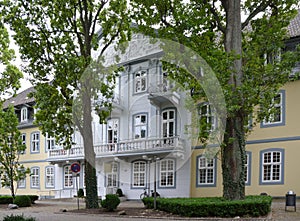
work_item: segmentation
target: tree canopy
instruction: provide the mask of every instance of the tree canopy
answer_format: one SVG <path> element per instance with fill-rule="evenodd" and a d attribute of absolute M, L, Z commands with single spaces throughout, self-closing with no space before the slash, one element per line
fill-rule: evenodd
<path fill-rule="evenodd" d="M 256 1 L 249 0 L 243 1 L 239 0 L 185 1 L 178 0 L 166 1 L 148 1 L 134 0 L 131 5 L 134 12 L 133 16 L 138 26 L 140 31 L 153 36 L 170 39 L 180 43 L 190 48 L 196 52 L 208 63 L 215 73 L 221 86 L 225 97 L 227 113 L 225 118 L 226 128 L 221 148 L 223 183 L 223 197 L 230 199 L 242 199 L 245 195 L 244 171 L 245 155 L 245 142 L 250 118 L 254 124 L 272 116 L 272 100 L 277 93 L 279 88 L 288 81 L 297 79 L 297 75 L 291 76 L 291 71 L 299 57 L 299 50 L 291 51 L 285 49 L 285 40 L 289 37 L 287 27 L 290 21 L 297 13 L 298 1 L 289 0 L 281 1 Z M 174 69 L 174 65 L 167 65 L 171 76 L 191 90 L 192 89 L 195 102 L 207 99 L 203 90 L 198 82 L 188 75 Z M 199 140 L 204 141 L 208 133 L 199 132 Z M 215 106 L 211 110 L 219 108 Z M 243 19 L 241 14 L 245 15 Z"/>
<path fill-rule="evenodd" d="M 13 49 L 11 48 L 10 41 L 9 33 L 3 22 L 3 18 L 0 14 L 0 68 L 1 66 L 0 73 L 0 97 L 2 98 L 5 96 L 10 95 L 16 92 L 16 90 L 20 87 L 20 83 L 19 81 L 23 76 L 21 72 L 19 70 L 16 65 L 12 64 L 15 59 L 15 53 Z"/>
<path fill-rule="evenodd" d="M 23 166 L 19 161 L 21 156 L 26 149 L 26 145 L 22 143 L 21 134 L 17 127 L 19 123 L 13 107 L 9 106 L 6 110 L 1 109 L 0 112 L 0 158 L 1 166 L 0 164 L 1 181 L 2 187 L 9 187 L 14 199 L 17 187 L 17 182 L 24 180 L 26 176 L 30 171 Z"/>
<path fill-rule="evenodd" d="M 92 64 L 103 62 L 103 55 L 110 45 L 126 42 L 130 38 L 129 25 L 129 18 L 127 14 L 127 2 L 123 0 L 101 0 L 97 1 L 75 0 L 59 0 L 49 1 L 45 0 L 31 1 L 16 0 L 18 1 L 3 0 L 6 21 L 15 33 L 13 37 L 20 48 L 21 59 L 28 63 L 24 71 L 30 75 L 36 91 L 34 95 L 38 111 L 36 115 L 36 122 L 43 132 L 55 137 L 63 146 L 70 148 L 73 143 L 72 136 L 76 126 L 83 137 L 85 152 L 85 158 L 86 202 L 86 208 L 98 208 L 97 183 L 95 169 L 95 155 L 93 147 L 92 127 L 91 126 L 93 106 L 92 100 L 97 98 L 100 93 L 104 97 L 111 97 L 110 89 L 102 78 L 98 78 L 99 85 L 95 88 L 90 87 L 95 78 L 83 77 L 93 60 L 93 51 L 97 51 L 97 56 Z M 86 103 L 78 109 L 83 114 L 79 117 L 73 114 L 74 100 L 77 95 Z M 113 74 L 105 78 L 114 79 Z"/>

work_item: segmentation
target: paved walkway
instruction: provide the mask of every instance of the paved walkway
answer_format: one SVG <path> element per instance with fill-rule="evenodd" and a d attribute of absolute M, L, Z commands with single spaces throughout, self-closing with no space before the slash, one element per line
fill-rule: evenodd
<path fill-rule="evenodd" d="M 107 221 L 121 220 L 124 221 L 147 221 L 160 220 L 164 219 L 163 217 L 159 218 L 150 218 L 136 217 L 120 216 L 116 216 L 93 214 L 68 213 L 62 212 L 62 209 L 71 210 L 77 209 L 78 205 L 76 199 L 70 199 L 66 200 L 40 200 L 36 202 L 39 206 L 22 208 L 15 210 L 1 209 L 0 214 L 0 221 L 4 217 L 11 214 L 22 214 L 26 217 L 35 217 L 39 221 L 83 221 L 81 220 L 90 221 L 100 221 L 98 220 Z M 300 220 L 300 203 L 295 212 L 293 207 L 288 207 L 288 211 L 285 211 L 285 203 L 284 199 L 274 199 L 272 205 L 272 211 L 267 218 L 259 219 L 251 219 L 233 219 L 235 220 L 249 220 L 288 221 L 296 221 Z M 125 207 L 144 208 L 143 204 L 139 201 L 124 201 L 126 202 L 121 202 L 120 207 L 127 208 Z M 232 219 L 222 219 L 218 218 L 202 219 L 197 218 L 193 219 L 185 218 L 168 218 L 168 220 L 223 220 L 221 221 L 230 220 L 234 220 Z M 84 202 L 80 200 L 79 204 L 79 208 L 84 208 L 85 206 Z"/>

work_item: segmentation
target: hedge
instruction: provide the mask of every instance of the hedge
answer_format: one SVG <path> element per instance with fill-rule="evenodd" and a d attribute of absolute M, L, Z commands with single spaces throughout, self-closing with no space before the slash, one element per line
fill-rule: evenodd
<path fill-rule="evenodd" d="M 30 199 L 31 200 L 31 204 L 35 204 L 35 201 L 39 199 L 39 196 L 37 195 L 27 195 Z"/>
<path fill-rule="evenodd" d="M 13 202 L 13 197 L 8 195 L 3 195 L 1 196 L 0 197 L 0 204 L 12 204 Z"/>
<path fill-rule="evenodd" d="M 25 195 L 17 195 L 13 201 L 13 203 L 19 206 L 20 207 L 27 207 L 31 206 L 31 200 L 29 196 Z"/>
<path fill-rule="evenodd" d="M 243 217 L 253 217 L 264 216 L 268 214 L 271 210 L 272 196 L 247 196 L 244 200 L 240 200 L 230 201 L 225 199 L 221 197 L 197 198 L 156 198 L 156 208 L 159 210 L 187 217 L 234 217 L 238 216 Z M 154 208 L 153 202 L 155 198 L 150 197 L 142 199 L 144 204 L 147 208 Z"/>

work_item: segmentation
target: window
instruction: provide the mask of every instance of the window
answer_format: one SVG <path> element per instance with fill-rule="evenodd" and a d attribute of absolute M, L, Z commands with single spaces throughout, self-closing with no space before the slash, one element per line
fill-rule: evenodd
<path fill-rule="evenodd" d="M 285 93 L 284 91 L 280 91 L 272 100 L 272 104 L 273 108 L 271 110 L 270 108 L 269 118 L 264 120 L 261 126 L 264 127 L 273 126 L 277 126 L 284 125 L 285 123 Z"/>
<path fill-rule="evenodd" d="M 147 135 L 147 115 L 145 114 L 134 115 L 134 138 L 136 139 L 145 138 Z"/>
<path fill-rule="evenodd" d="M 268 149 L 270 150 L 261 151 L 261 169 L 260 174 L 261 180 L 260 184 L 283 184 L 283 156 L 284 150 L 282 149 Z"/>
<path fill-rule="evenodd" d="M 196 178 L 197 182 L 197 186 L 215 186 L 216 169 L 216 165 L 215 159 L 207 159 L 207 158 L 203 156 L 199 156 L 197 159 L 197 176 Z"/>
<path fill-rule="evenodd" d="M 26 122 L 28 119 L 28 111 L 27 107 L 23 107 L 21 110 L 21 122 Z"/>
<path fill-rule="evenodd" d="M 17 184 L 18 188 L 25 188 L 26 186 L 26 179 L 22 179 L 20 180 L 19 180 Z"/>
<path fill-rule="evenodd" d="M 21 135 L 22 145 L 24 145 L 26 146 L 26 134 L 23 134 Z"/>
<path fill-rule="evenodd" d="M 39 132 L 33 132 L 31 135 L 31 151 L 32 153 L 36 153 L 39 152 L 40 148 L 40 136 Z"/>
<path fill-rule="evenodd" d="M 55 138 L 50 136 L 47 134 L 46 135 L 46 151 L 52 150 L 55 149 L 56 144 L 55 143 Z"/>
<path fill-rule="evenodd" d="M 20 188 L 25 188 L 26 186 L 26 174 L 23 179 L 20 179 L 17 183 L 17 187 Z M 24 168 L 20 168 L 20 171 L 25 172 L 25 169 Z"/>
<path fill-rule="evenodd" d="M 246 152 L 245 165 L 244 170 L 245 168 L 245 185 L 250 185 L 251 183 L 251 178 L 250 180 L 251 176 L 251 152 Z"/>
<path fill-rule="evenodd" d="M 134 92 L 137 93 L 138 93 L 146 91 L 147 87 L 147 71 L 145 70 L 140 70 L 142 71 L 137 71 L 134 75 L 134 84 L 135 82 L 134 88 Z"/>
<path fill-rule="evenodd" d="M 117 143 L 118 141 L 118 127 L 119 123 L 118 119 L 111 119 L 107 121 L 107 129 L 108 143 Z"/>
<path fill-rule="evenodd" d="M 162 129 L 163 137 L 174 137 L 175 135 L 175 125 L 176 121 L 175 116 L 175 110 L 166 110 L 162 112 Z"/>
<path fill-rule="evenodd" d="M 146 183 L 146 162 L 142 161 L 138 161 L 133 163 L 133 187 L 145 187 Z"/>
<path fill-rule="evenodd" d="M 160 187 L 174 187 L 175 185 L 175 161 L 170 159 L 160 160 L 160 183 Z"/>
<path fill-rule="evenodd" d="M 215 130 L 216 126 L 216 119 L 213 113 L 211 106 L 207 103 L 202 103 L 199 107 L 198 111 L 200 123 L 200 127 L 202 132 L 210 132 Z"/>
<path fill-rule="evenodd" d="M 72 166 L 68 165 L 64 167 L 64 188 L 72 188 L 73 186 L 73 177 L 71 169 L 71 167 Z"/>
<path fill-rule="evenodd" d="M 40 180 L 39 182 L 40 178 L 40 173 L 39 168 L 35 168 L 37 167 L 31 169 L 31 188 L 39 188 L 40 186 Z"/>
<path fill-rule="evenodd" d="M 112 163 L 107 166 L 109 166 L 108 170 L 109 170 L 107 173 L 107 187 L 117 187 L 118 185 L 118 163 L 114 162 L 112 162 Z"/>
<path fill-rule="evenodd" d="M 45 172 L 45 181 L 46 179 L 45 183 L 46 182 L 45 184 L 46 188 L 50 188 L 54 187 L 54 167 L 50 166 L 52 167 L 46 167 Z"/>

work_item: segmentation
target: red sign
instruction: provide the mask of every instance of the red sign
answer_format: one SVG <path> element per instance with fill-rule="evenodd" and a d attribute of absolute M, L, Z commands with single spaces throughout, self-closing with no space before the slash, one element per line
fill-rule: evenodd
<path fill-rule="evenodd" d="M 75 173 L 81 172 L 80 171 L 80 164 L 78 163 L 73 163 L 71 166 L 71 171 Z"/>

